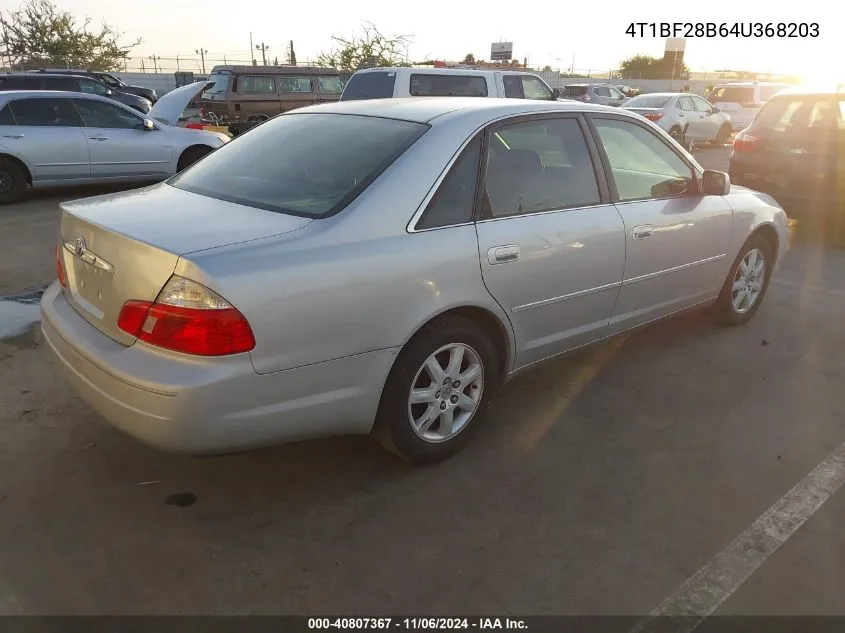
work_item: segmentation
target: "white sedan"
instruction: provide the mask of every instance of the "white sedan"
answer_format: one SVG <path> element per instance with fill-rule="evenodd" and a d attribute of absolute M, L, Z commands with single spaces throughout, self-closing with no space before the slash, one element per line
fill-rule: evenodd
<path fill-rule="evenodd" d="M 162 180 L 180 171 L 227 142 L 230 138 L 222 133 L 178 127 L 178 119 L 188 103 L 209 82 L 201 81 L 184 86 L 163 95 L 146 116 L 110 99 L 90 94 L 54 91 L 0 91 L 0 205 L 20 201 L 28 188 L 128 181 Z"/>

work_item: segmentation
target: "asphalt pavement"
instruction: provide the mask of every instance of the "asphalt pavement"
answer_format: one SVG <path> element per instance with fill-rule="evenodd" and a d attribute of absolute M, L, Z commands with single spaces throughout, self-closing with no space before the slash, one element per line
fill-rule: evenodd
<path fill-rule="evenodd" d="M 840 528 L 845 517 L 845 459 L 843 417 L 845 366 L 845 253 L 800 243 L 789 253 L 754 321 L 742 328 L 716 329 L 702 313 L 687 314 L 560 361 L 551 362 L 509 384 L 494 401 L 489 422 L 465 451 L 446 463 L 423 469 L 410 468 L 363 437 L 309 442 L 227 457 L 189 458 L 162 454 L 131 441 L 99 420 L 53 371 L 36 324 L 0 341 L 0 614 L 559 614 L 644 615 L 667 606 L 689 607 L 694 597 L 718 614 L 845 614 L 845 539 Z M 52 280 L 58 201 L 102 190 L 45 193 L 0 212 L 0 294 L 20 296 Z M 728 149 L 701 149 L 697 158 L 707 167 L 725 169 Z"/>

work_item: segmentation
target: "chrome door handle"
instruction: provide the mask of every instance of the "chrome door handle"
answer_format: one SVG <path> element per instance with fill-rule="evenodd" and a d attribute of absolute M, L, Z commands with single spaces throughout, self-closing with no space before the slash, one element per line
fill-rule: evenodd
<path fill-rule="evenodd" d="M 633 228 L 632 231 L 632 235 L 633 239 L 647 239 L 653 236 L 654 228 L 652 225 L 641 225 Z"/>
<path fill-rule="evenodd" d="M 518 260 L 519 256 L 519 246 L 517 245 L 492 246 L 488 251 L 488 262 L 492 265 L 514 261 Z"/>
<path fill-rule="evenodd" d="M 108 140 L 108 137 L 100 136 L 96 136 L 98 137 L 89 137 L 90 140 L 103 141 Z"/>
<path fill-rule="evenodd" d="M 12 134 L 8 135 L 3 135 L 3 138 L 17 139 L 24 138 L 24 134 Z"/>

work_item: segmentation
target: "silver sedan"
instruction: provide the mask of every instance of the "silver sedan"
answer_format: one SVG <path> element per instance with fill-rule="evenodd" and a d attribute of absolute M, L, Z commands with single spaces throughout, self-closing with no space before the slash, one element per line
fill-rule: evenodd
<path fill-rule="evenodd" d="M 624 108 L 642 115 L 667 132 L 679 142 L 689 148 L 696 144 L 707 143 L 722 147 L 728 140 L 734 128 L 729 115 L 699 96 L 691 93 L 653 93 L 634 97 L 623 104 Z"/>
<path fill-rule="evenodd" d="M 665 133 L 637 116 L 614 108 L 577 103 L 495 99 L 426 98 L 348 102 L 305 108 L 279 116 L 246 133 L 167 182 L 143 189 L 62 204 L 57 261 L 57 279 L 42 299 L 42 330 L 56 362 L 82 397 L 109 422 L 139 440 L 168 451 L 195 453 L 225 452 L 320 436 L 373 433 L 386 447 L 417 464 L 445 459 L 470 440 L 498 386 L 538 363 L 683 311 L 709 306 L 719 323 L 742 325 L 760 308 L 771 275 L 788 246 L 787 216 L 771 197 L 730 184 L 725 173 L 705 171 Z"/>

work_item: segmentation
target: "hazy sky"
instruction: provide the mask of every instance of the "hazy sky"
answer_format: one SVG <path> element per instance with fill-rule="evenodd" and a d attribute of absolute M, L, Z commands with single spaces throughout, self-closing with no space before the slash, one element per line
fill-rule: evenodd
<path fill-rule="evenodd" d="M 263 41 L 270 47 L 269 56 L 283 58 L 285 42 L 293 38 L 300 62 L 332 47 L 331 34 L 350 35 L 365 20 L 372 22 L 385 34 L 412 34 L 411 59 L 460 59 L 470 51 L 480 58 L 489 58 L 490 43 L 501 39 L 514 42 L 514 57 L 528 57 L 530 64 L 569 68 L 574 54 L 576 70 L 616 68 L 620 60 L 634 53 L 663 54 L 663 39 L 633 38 L 624 33 L 630 22 L 818 22 L 819 38 L 732 38 L 694 39 L 687 42 L 686 62 L 695 70 L 712 70 L 724 68 L 793 73 L 811 72 L 817 75 L 831 71 L 845 74 L 833 47 L 842 40 L 834 2 L 822 3 L 779 2 L 760 0 L 700 0 L 696 2 L 634 2 L 630 0 L 600 0 L 593 2 L 509 2 L 501 4 L 436 0 L 409 3 L 383 0 L 363 0 L 359 2 L 234 2 L 230 0 L 54 0 L 58 6 L 78 16 L 107 21 L 127 33 L 127 38 L 142 37 L 144 42 L 136 51 L 136 55 L 192 55 L 199 46 L 209 50 L 209 59 L 234 58 L 249 60 L 249 34 L 251 30 L 256 44 Z M 0 8 L 12 9 L 18 0 L 0 0 Z"/>

